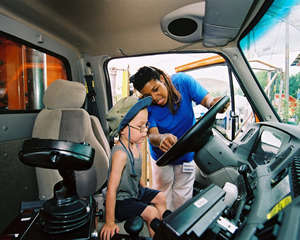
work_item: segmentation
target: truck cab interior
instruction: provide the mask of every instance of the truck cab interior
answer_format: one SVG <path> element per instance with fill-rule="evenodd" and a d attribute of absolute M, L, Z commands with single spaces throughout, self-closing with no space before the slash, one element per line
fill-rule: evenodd
<path fill-rule="evenodd" d="M 196 176 L 194 187 L 194 197 L 161 221 L 155 221 L 154 226 L 157 239 L 292 239 L 299 239 L 300 229 L 299 217 L 300 111 L 300 0 L 266 0 L 168 0 L 160 1 L 146 0 L 82 1 L 1 0 L 0 5 L 0 211 L 0 239 L 99 239 L 98 233 L 103 223 L 103 199 L 101 192 L 107 181 L 108 161 L 113 141 L 109 136 L 109 127 L 105 117 L 110 108 L 122 97 L 136 93 L 128 78 L 143 66 L 152 66 L 162 69 L 170 75 L 183 72 L 192 76 L 214 96 L 224 96 L 215 106 L 209 109 L 194 105 L 196 124 L 181 137 L 176 144 L 157 161 L 157 165 L 164 166 L 186 152 L 195 152 Z M 77 224 L 47 223 L 45 215 L 61 216 L 79 209 L 85 213 L 76 215 Z M 144 154 L 144 180 L 151 188 L 151 171 L 149 154 L 146 143 L 143 147 Z M 138 239 L 132 233 L 134 224 L 142 227 L 142 223 L 130 222 L 118 239 Z M 70 199 L 72 207 L 60 213 L 66 198 Z M 143 228 L 139 237 L 149 237 Z M 226 112 L 218 113 L 227 104 Z M 65 185 L 56 185 L 63 178 Z"/>

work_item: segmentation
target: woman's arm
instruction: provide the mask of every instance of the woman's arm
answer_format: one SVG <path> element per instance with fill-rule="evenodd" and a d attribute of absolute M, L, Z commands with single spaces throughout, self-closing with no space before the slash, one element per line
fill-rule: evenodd
<path fill-rule="evenodd" d="M 206 108 L 210 108 L 216 104 L 222 97 L 220 96 L 213 98 L 215 97 L 213 97 L 208 93 L 204 98 L 201 103 L 201 105 L 205 106 Z M 230 104 L 230 102 L 228 102 L 223 109 L 220 110 L 220 113 L 224 113 L 227 109 Z"/>
<path fill-rule="evenodd" d="M 183 84 L 190 95 L 193 101 L 195 101 L 198 105 L 200 102 L 200 104 L 209 109 L 210 108 L 217 102 L 222 98 L 219 96 L 214 98 L 200 83 L 195 80 L 192 76 L 185 74 L 186 75 L 182 75 L 182 79 L 181 84 Z"/>
<path fill-rule="evenodd" d="M 106 196 L 105 217 L 105 223 L 102 228 L 100 234 L 101 239 L 104 240 L 109 240 L 114 234 L 119 232 L 119 227 L 116 225 L 115 220 L 115 213 L 116 195 L 117 189 L 119 185 L 123 169 L 126 165 L 127 157 L 126 153 L 125 153 L 121 151 L 117 151 L 113 154 L 112 159 L 112 164 L 111 169 Z"/>
<path fill-rule="evenodd" d="M 201 105 L 205 106 L 206 108 L 210 108 L 222 97 L 217 97 L 215 98 L 213 97 L 208 93 L 203 99 L 201 102 Z"/>

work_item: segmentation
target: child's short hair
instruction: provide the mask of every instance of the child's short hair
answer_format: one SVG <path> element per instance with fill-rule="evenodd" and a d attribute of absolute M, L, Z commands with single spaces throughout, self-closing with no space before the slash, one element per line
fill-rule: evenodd
<path fill-rule="evenodd" d="M 123 128 L 127 126 L 130 121 L 137 115 L 139 111 L 147 107 L 152 103 L 152 99 L 151 97 L 147 97 L 140 99 L 134 96 L 128 96 L 130 97 L 125 97 L 119 100 L 110 110 L 106 115 L 106 119 L 108 122 L 111 131 L 110 132 L 110 136 L 114 137 L 118 135 Z"/>

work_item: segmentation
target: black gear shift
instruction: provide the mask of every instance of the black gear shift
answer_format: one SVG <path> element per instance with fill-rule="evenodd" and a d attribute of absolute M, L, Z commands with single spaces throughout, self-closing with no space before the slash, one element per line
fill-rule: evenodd
<path fill-rule="evenodd" d="M 248 165 L 244 164 L 239 167 L 238 171 L 242 176 L 245 184 L 247 195 L 247 200 L 252 199 L 253 197 L 253 192 L 248 179 L 247 175 L 250 171 L 250 169 Z"/>

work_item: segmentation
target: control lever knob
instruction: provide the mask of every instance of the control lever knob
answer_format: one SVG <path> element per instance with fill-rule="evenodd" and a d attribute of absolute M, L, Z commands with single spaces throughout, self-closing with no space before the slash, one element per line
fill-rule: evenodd
<path fill-rule="evenodd" d="M 250 169 L 248 165 L 244 164 L 240 166 L 238 170 L 238 172 L 242 175 L 246 175 L 247 177 L 247 173 L 250 172 Z"/>
<path fill-rule="evenodd" d="M 144 223 L 142 218 L 140 216 L 136 216 L 136 217 L 131 218 L 126 221 L 124 225 L 124 228 L 126 232 L 130 235 L 132 239 L 138 239 L 138 236 L 140 232 L 143 228 Z"/>
<path fill-rule="evenodd" d="M 248 165 L 244 164 L 239 167 L 238 171 L 242 176 L 245 184 L 247 195 L 247 200 L 251 199 L 253 196 L 253 192 L 250 185 L 247 175 L 250 171 L 250 169 Z"/>
<path fill-rule="evenodd" d="M 160 226 L 161 222 L 159 219 L 155 218 L 151 221 L 150 225 L 151 227 L 154 231 L 155 232 L 157 232 Z"/>

